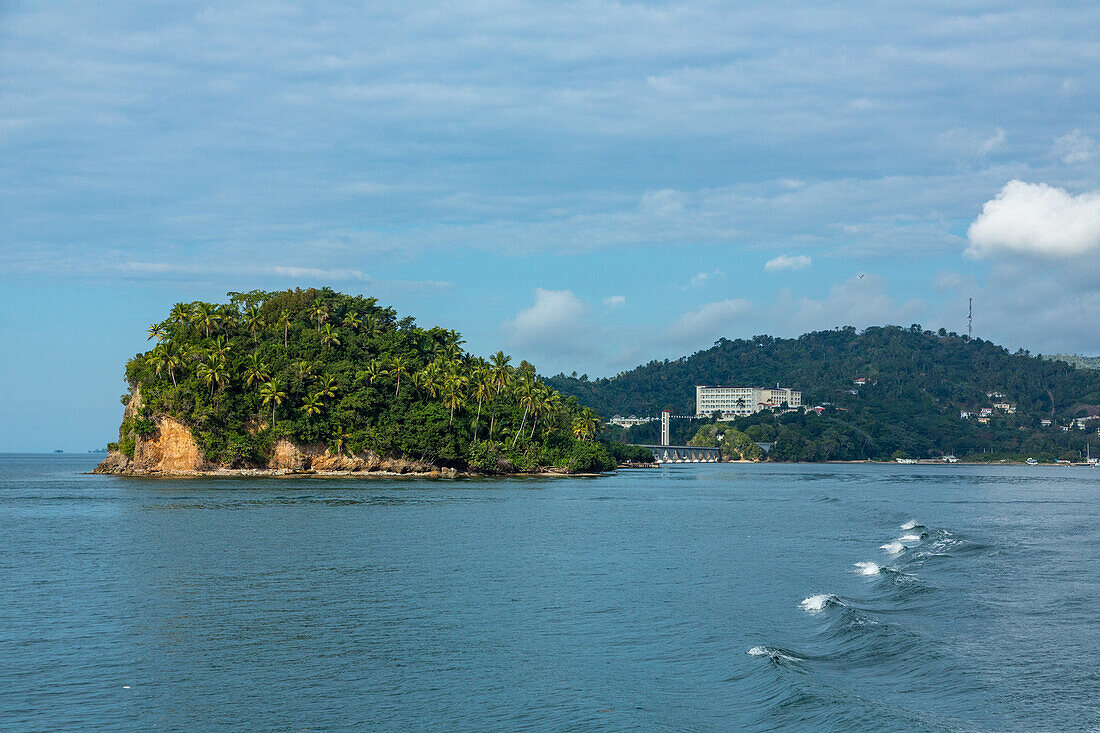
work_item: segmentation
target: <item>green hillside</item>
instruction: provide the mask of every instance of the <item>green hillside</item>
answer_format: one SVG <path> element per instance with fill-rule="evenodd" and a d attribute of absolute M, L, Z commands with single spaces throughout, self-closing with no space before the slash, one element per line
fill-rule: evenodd
<path fill-rule="evenodd" d="M 1100 357 L 1065 354 L 1054 354 L 1043 357 L 1052 360 L 1060 360 L 1082 369 L 1100 370 Z"/>
<path fill-rule="evenodd" d="M 929 457 L 945 454 L 988 458 L 998 456 L 1075 457 L 1090 443 L 1100 443 L 1094 424 L 1064 432 L 1059 428 L 1077 417 L 1100 414 L 1100 374 L 1022 352 L 1013 353 L 990 342 L 921 329 L 886 326 L 858 331 L 852 328 L 810 333 L 791 340 L 759 335 L 750 340 L 721 340 L 711 348 L 677 360 L 655 361 L 609 379 L 590 380 L 557 375 L 546 382 L 605 415 L 654 415 L 666 408 L 677 414 L 694 414 L 695 385 L 776 385 L 802 390 L 806 407 L 824 406 L 822 414 L 760 414 L 737 420 L 736 427 L 760 441 L 778 443 L 771 457 L 786 460 L 849 460 L 895 456 Z M 1016 405 L 1015 415 L 998 409 L 986 424 L 960 417 L 960 411 L 976 412 L 998 401 Z M 656 436 L 656 424 L 633 427 L 627 437 L 644 443 Z M 673 438 L 694 436 L 699 424 L 680 420 Z M 853 384 L 861 376 L 869 381 L 864 387 Z M 1043 418 L 1054 420 L 1051 426 L 1040 425 Z M 988 393 L 1004 393 L 1004 398 L 991 397 Z"/>
<path fill-rule="evenodd" d="M 166 319 L 150 326 L 149 337 L 156 346 L 130 360 L 125 371 L 132 392 L 140 387 L 142 408 L 124 423 L 119 444 L 110 446 L 133 458 L 135 436 L 155 433 L 157 415 L 168 415 L 186 424 L 210 464 L 236 468 L 265 465 L 278 438 L 352 454 L 367 450 L 485 472 L 556 467 L 576 471 L 613 469 L 615 447 L 595 441 L 600 425 L 593 412 L 562 396 L 537 378 L 530 363 L 513 364 L 501 351 L 487 360 L 465 353 L 459 333 L 437 327 L 423 328 L 373 299 L 320 290 L 231 293 L 229 303 L 177 303 Z"/>

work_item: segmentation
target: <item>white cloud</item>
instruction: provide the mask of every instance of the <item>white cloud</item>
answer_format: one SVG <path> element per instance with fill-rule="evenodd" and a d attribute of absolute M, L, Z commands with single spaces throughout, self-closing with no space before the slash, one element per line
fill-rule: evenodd
<path fill-rule="evenodd" d="M 991 136 L 981 141 L 978 147 L 978 151 L 981 156 L 989 153 L 1003 145 L 1007 138 L 1005 131 L 1001 128 L 997 128 Z"/>
<path fill-rule="evenodd" d="M 869 274 L 862 277 L 857 276 L 832 287 L 827 295 L 819 301 L 804 297 L 790 304 L 789 311 L 780 301 L 775 307 L 781 314 L 786 311 L 784 331 L 793 335 L 809 331 L 849 325 L 859 328 L 883 324 L 906 325 L 919 318 L 924 306 L 920 301 L 912 300 L 899 304 L 885 292 L 885 281 L 881 276 Z"/>
<path fill-rule="evenodd" d="M 751 309 L 753 303 L 744 299 L 733 299 L 708 303 L 695 310 L 684 313 L 667 331 L 667 339 L 671 342 L 689 343 L 704 340 L 712 340 L 728 335 L 728 331 L 738 319 Z"/>
<path fill-rule="evenodd" d="M 808 256 L 802 255 L 791 256 L 787 255 L 781 255 L 768 261 L 765 265 L 765 270 L 769 271 L 792 270 L 799 270 L 807 268 L 812 264 L 812 258 Z"/>
<path fill-rule="evenodd" d="M 341 281 L 352 280 L 363 281 L 370 280 L 369 276 L 357 269 L 330 269 L 273 265 L 245 266 L 222 264 L 192 264 L 128 261 L 119 266 L 120 270 L 127 273 L 150 275 L 195 275 L 228 274 L 260 276 L 277 276 Z"/>
<path fill-rule="evenodd" d="M 584 319 L 588 309 L 582 301 L 569 290 L 551 290 L 536 288 L 535 301 L 532 306 L 517 313 L 514 319 L 502 323 L 502 330 L 514 348 L 528 350 L 536 354 L 552 356 L 593 354 L 596 349 L 591 336 L 591 327 Z"/>
<path fill-rule="evenodd" d="M 1095 140 L 1077 128 L 1055 141 L 1055 154 L 1066 164 L 1073 164 L 1086 162 L 1096 157 L 1099 148 Z"/>
<path fill-rule="evenodd" d="M 1007 132 L 998 126 L 990 133 L 967 128 L 957 127 L 939 135 L 938 140 L 941 147 L 947 151 L 963 157 L 985 156 L 1003 146 L 1007 140 Z"/>
<path fill-rule="evenodd" d="M 647 191 L 642 197 L 639 208 L 641 212 L 654 216 L 667 216 L 680 213 L 684 207 L 686 196 L 680 192 L 670 189 L 664 189 L 656 191 Z"/>
<path fill-rule="evenodd" d="M 626 300 L 625 296 L 619 295 L 605 297 L 602 301 L 602 303 L 609 308 L 616 308 L 625 304 Z"/>
<path fill-rule="evenodd" d="M 1078 255 L 1100 247 L 1100 191 L 1086 192 L 1075 196 L 1062 189 L 1043 184 L 1032 184 L 1014 179 L 1004 186 L 995 199 L 986 202 L 981 213 L 968 229 L 969 246 L 965 253 L 976 259 L 1000 253 L 1010 253 L 1057 257 Z"/>
<path fill-rule="evenodd" d="M 971 276 L 949 271 L 941 271 L 935 277 L 933 281 L 933 286 L 937 292 L 941 293 L 958 290 L 962 288 L 967 288 L 974 289 L 976 286 L 976 280 Z"/>
<path fill-rule="evenodd" d="M 717 269 L 710 272 L 700 272 L 698 273 L 690 279 L 690 287 L 704 287 L 710 279 L 724 275 L 723 271 Z"/>

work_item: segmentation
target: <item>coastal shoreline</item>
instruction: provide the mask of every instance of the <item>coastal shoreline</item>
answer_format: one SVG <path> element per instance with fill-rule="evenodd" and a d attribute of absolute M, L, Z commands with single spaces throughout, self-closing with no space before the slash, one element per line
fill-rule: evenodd
<path fill-rule="evenodd" d="M 414 471 L 406 472 L 358 470 L 233 469 L 218 469 L 187 471 L 164 471 L 156 470 L 134 471 L 92 470 L 84 475 L 102 475 L 130 479 L 194 479 L 217 478 L 323 478 L 394 479 L 471 479 L 494 478 L 553 478 L 600 477 L 608 474 L 598 473 L 571 473 L 564 471 L 549 471 L 502 474 L 484 474 L 445 468 L 428 471 Z"/>

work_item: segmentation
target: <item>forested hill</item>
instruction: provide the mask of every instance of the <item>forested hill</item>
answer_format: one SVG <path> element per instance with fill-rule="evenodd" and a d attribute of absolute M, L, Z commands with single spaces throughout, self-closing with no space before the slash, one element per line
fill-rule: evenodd
<path fill-rule="evenodd" d="M 987 341 L 920 329 L 885 326 L 858 331 L 850 328 L 809 333 L 791 340 L 759 335 L 750 340 L 720 340 L 714 347 L 677 360 L 652 362 L 609 379 L 592 380 L 559 375 L 546 381 L 563 394 L 571 395 L 605 415 L 653 416 L 666 407 L 678 414 L 694 414 L 695 385 L 780 385 L 802 391 L 804 406 L 825 405 L 827 418 L 837 440 L 859 446 L 827 450 L 816 458 L 876 458 L 898 451 L 920 455 L 955 451 L 962 455 L 986 450 L 1017 454 L 1041 451 L 1058 454 L 1083 448 L 1086 432 L 1097 442 L 1096 430 L 1063 432 L 1057 428 L 1077 417 L 1100 414 L 1100 372 L 1080 369 L 1021 351 L 1014 353 Z M 998 401 L 1014 404 L 1017 412 L 997 411 L 987 425 L 960 418 L 960 411 L 977 411 Z M 826 423 L 813 423 L 801 436 L 812 442 L 823 434 Z M 1040 432 L 1042 418 L 1054 419 L 1054 424 Z M 794 416 L 779 417 L 777 425 L 790 423 Z M 857 378 L 867 378 L 864 386 L 854 384 Z"/>
<path fill-rule="evenodd" d="M 177 303 L 165 319 L 150 326 L 148 339 L 156 345 L 128 361 L 125 375 L 132 389 L 123 402 L 142 396 L 129 410 L 112 451 L 132 461 L 139 440 L 156 438 L 159 420 L 169 417 L 182 423 L 194 438 L 206 463 L 215 467 L 246 468 L 269 466 L 280 439 L 306 446 L 322 446 L 339 458 L 369 452 L 407 457 L 486 473 L 554 467 L 570 471 L 603 470 L 615 467 L 614 447 L 595 441 L 600 426 L 594 413 L 543 384 L 526 361 L 514 366 L 502 351 L 485 360 L 465 352 L 460 334 L 439 327 L 423 328 L 372 298 L 341 294 L 329 289 L 230 293 L 230 303 Z"/>

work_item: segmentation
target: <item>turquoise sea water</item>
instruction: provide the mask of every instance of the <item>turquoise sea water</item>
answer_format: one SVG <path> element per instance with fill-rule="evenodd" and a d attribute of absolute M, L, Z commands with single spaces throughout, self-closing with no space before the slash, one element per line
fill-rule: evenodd
<path fill-rule="evenodd" d="M 598 479 L 492 480 L 133 480 L 87 475 L 97 456 L 0 456 L 0 730 L 440 730 L 713 731 L 742 730 L 1087 730 L 1100 728 L 1100 469 L 936 466 L 699 465 L 629 472 Z"/>

